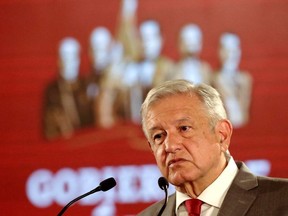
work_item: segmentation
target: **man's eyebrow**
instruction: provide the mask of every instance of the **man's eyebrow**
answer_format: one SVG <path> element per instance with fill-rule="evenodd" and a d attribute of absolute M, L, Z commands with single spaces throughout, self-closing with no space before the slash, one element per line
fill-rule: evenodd
<path fill-rule="evenodd" d="M 160 127 L 158 126 L 154 126 L 150 128 L 147 130 L 150 131 L 160 130 Z"/>
<path fill-rule="evenodd" d="M 179 123 L 188 121 L 192 121 L 191 118 L 187 117 L 183 117 L 185 118 L 181 118 L 174 121 L 175 123 Z"/>
<path fill-rule="evenodd" d="M 179 123 L 188 121 L 192 121 L 193 120 L 189 117 L 184 117 L 179 119 L 178 119 L 173 122 L 175 123 Z M 162 130 L 163 129 L 159 126 L 153 126 L 150 128 L 148 128 L 148 131 Z"/>

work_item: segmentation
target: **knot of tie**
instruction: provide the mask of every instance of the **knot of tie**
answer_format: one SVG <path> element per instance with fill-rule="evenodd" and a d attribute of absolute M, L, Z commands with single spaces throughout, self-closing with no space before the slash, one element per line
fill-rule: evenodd
<path fill-rule="evenodd" d="M 201 210 L 201 206 L 203 203 L 201 200 L 197 199 L 190 199 L 185 201 L 185 206 L 188 212 L 188 215 L 191 216 L 200 216 Z"/>

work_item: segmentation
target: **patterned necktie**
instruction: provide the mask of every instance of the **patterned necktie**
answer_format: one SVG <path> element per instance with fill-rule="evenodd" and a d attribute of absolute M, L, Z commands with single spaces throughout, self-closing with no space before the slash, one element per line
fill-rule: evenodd
<path fill-rule="evenodd" d="M 190 199 L 185 201 L 185 205 L 188 212 L 188 215 L 191 216 L 200 216 L 201 210 L 201 206 L 203 203 L 201 200 L 197 199 Z"/>

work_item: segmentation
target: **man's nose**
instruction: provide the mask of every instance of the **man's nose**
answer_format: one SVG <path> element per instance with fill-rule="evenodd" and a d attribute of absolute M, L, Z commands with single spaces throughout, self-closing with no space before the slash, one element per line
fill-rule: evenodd
<path fill-rule="evenodd" d="M 174 132 L 169 132 L 166 137 L 165 144 L 165 151 L 171 153 L 177 152 L 176 151 L 181 149 L 181 136 Z"/>

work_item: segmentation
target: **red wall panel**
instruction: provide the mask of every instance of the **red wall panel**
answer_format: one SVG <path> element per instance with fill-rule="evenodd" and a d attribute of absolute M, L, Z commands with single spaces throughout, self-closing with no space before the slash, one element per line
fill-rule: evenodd
<path fill-rule="evenodd" d="M 0 1 L 0 19 L 0 90 L 1 102 L 0 135 L 1 139 L 0 158 L 1 173 L 0 178 L 2 213 L 14 215 L 23 215 L 23 211 L 29 215 L 54 215 L 63 207 L 54 202 L 47 208 L 37 208 L 27 199 L 26 184 L 31 174 L 38 169 L 47 169 L 55 174 L 67 166 L 76 171 L 80 168 L 89 167 L 101 168 L 111 166 L 116 170 L 113 174 L 119 172 L 119 166 L 154 164 L 153 156 L 148 149 L 140 128 L 133 125 L 117 125 L 110 130 L 95 128 L 84 129 L 75 133 L 72 138 L 47 141 L 43 138 L 41 125 L 43 94 L 48 83 L 57 76 L 57 47 L 60 40 L 67 36 L 75 36 L 80 42 L 82 47 L 81 58 L 81 75 L 86 76 L 90 68 L 88 57 L 88 37 L 93 28 L 97 26 L 106 26 L 115 34 L 120 4 L 118 1 L 55 1 L 51 0 L 39 1 Z M 287 102 L 288 90 L 288 41 L 288 5 L 284 0 L 270 1 L 266 0 L 242 1 L 208 1 L 172 0 L 162 1 L 147 0 L 138 2 L 138 22 L 150 18 L 158 20 L 162 26 L 164 38 L 164 54 L 177 61 L 179 54 L 177 48 L 177 34 L 182 25 L 191 22 L 197 23 L 203 29 L 204 43 L 202 57 L 216 69 L 218 65 L 217 51 L 219 35 L 226 30 L 234 31 L 240 35 L 243 52 L 241 67 L 250 72 L 253 78 L 253 90 L 250 122 L 245 127 L 234 130 L 231 147 L 231 152 L 235 159 L 245 160 L 256 159 L 267 159 L 271 164 L 270 176 L 287 177 L 288 169 L 288 122 Z M 151 202 L 127 203 L 115 201 L 117 215 L 135 214 Z M 78 204 L 69 209 L 70 215 L 91 214 L 93 207 Z"/>

